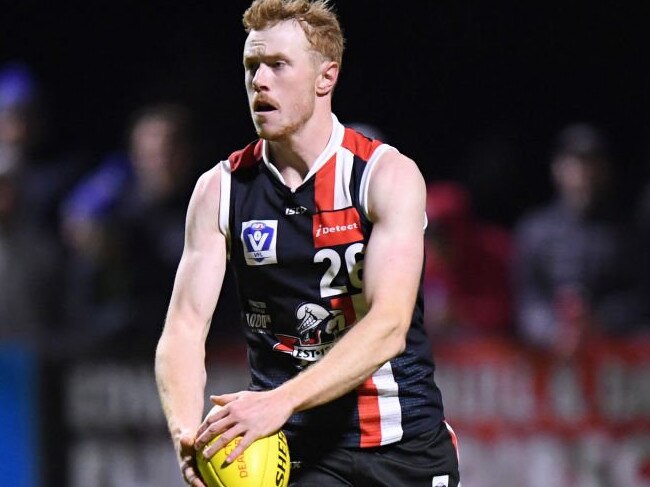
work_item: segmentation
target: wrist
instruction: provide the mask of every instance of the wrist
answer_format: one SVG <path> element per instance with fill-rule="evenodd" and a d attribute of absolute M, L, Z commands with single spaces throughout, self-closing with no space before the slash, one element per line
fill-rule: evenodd
<path fill-rule="evenodd" d="M 289 416 L 293 414 L 299 410 L 300 403 L 301 399 L 294 385 L 295 378 L 270 391 L 273 395 L 273 400 L 284 405 L 285 410 L 287 410 Z"/>
<path fill-rule="evenodd" d="M 177 427 L 179 428 L 174 428 L 171 432 L 172 441 L 176 451 L 180 455 L 183 448 L 183 444 L 181 443 L 193 442 L 195 437 L 195 431 L 193 431 L 189 428 L 185 428 Z"/>

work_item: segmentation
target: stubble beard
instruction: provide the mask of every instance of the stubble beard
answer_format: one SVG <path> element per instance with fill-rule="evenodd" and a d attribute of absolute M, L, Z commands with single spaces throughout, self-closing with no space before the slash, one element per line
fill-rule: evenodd
<path fill-rule="evenodd" d="M 264 130 L 262 124 L 258 124 L 255 120 L 253 114 L 253 122 L 257 133 L 260 138 L 270 141 L 280 141 L 285 140 L 298 133 L 306 124 L 314 114 L 315 106 L 315 99 L 307 94 L 296 104 L 294 104 L 292 112 L 298 115 L 285 122 L 280 121 L 280 126 L 275 130 Z"/>

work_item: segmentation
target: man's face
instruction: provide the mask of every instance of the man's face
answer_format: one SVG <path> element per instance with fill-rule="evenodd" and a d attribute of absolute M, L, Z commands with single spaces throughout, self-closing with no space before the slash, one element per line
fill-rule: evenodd
<path fill-rule="evenodd" d="M 174 155 L 175 133 L 175 128 L 172 123 L 162 119 L 156 118 L 149 118 L 138 122 L 134 128 L 131 135 L 131 145 L 134 162 L 144 172 L 154 172 L 164 170 L 169 164 Z"/>
<path fill-rule="evenodd" d="M 263 30 L 254 30 L 249 33 L 244 48 L 245 83 L 253 122 L 259 136 L 268 140 L 279 140 L 297 132 L 313 114 L 316 94 L 316 80 L 318 76 L 317 55 L 312 49 L 301 27 L 297 22 L 285 21 Z"/>
<path fill-rule="evenodd" d="M 140 120 L 134 127 L 131 133 L 131 159 L 138 176 L 139 184 L 152 195 L 159 196 L 164 196 L 182 184 L 191 164 L 190 156 L 186 140 L 180 135 L 178 126 L 172 121 L 163 118 L 151 117 Z"/>
<path fill-rule="evenodd" d="M 30 121 L 27 113 L 23 110 L 12 108 L 0 110 L 0 143 L 12 146 L 24 146 L 29 142 L 29 138 L 31 134 L 30 129 Z"/>
<path fill-rule="evenodd" d="M 608 174 L 606 161 L 598 159 L 589 159 L 570 155 L 558 157 L 553 163 L 553 175 L 557 189 L 565 202 L 578 211 L 584 211 L 590 208 L 601 195 L 608 185 Z"/>

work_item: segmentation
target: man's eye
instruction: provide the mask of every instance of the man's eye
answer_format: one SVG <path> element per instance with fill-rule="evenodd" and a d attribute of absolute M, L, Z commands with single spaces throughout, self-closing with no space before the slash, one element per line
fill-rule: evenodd
<path fill-rule="evenodd" d="M 286 66 L 286 62 L 282 60 L 278 60 L 273 63 L 273 67 L 276 68 L 281 68 L 285 66 Z"/>

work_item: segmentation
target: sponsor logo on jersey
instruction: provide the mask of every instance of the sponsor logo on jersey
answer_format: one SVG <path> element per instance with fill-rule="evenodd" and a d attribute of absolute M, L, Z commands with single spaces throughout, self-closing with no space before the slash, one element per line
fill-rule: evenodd
<path fill-rule="evenodd" d="M 313 236 L 315 248 L 329 247 L 339 245 L 351 243 L 363 240 L 360 217 L 355 207 L 351 207 L 342 210 L 338 210 L 319 213 L 313 216 Z"/>
<path fill-rule="evenodd" d="M 433 477 L 432 482 L 432 487 L 449 487 L 449 475 L 443 475 L 441 476 L 437 476 Z"/>
<path fill-rule="evenodd" d="M 347 324 L 342 310 L 328 310 L 318 304 L 310 303 L 304 303 L 299 306 L 296 311 L 298 337 L 281 334 L 276 334 L 279 341 L 273 348 L 277 351 L 287 353 L 306 363 L 318 361 L 334 346 L 336 340 L 346 329 Z"/>
<path fill-rule="evenodd" d="M 263 333 L 267 331 L 271 322 L 271 316 L 267 314 L 266 303 L 258 301 L 247 300 L 251 310 L 245 313 L 247 324 L 251 330 L 256 333 Z"/>
<path fill-rule="evenodd" d="M 276 247 L 278 220 L 253 220 L 242 223 L 241 239 L 243 244 L 244 256 L 247 264 L 251 266 L 272 264 L 277 263 Z"/>
<path fill-rule="evenodd" d="M 307 208 L 303 206 L 296 206 L 298 207 L 286 208 L 285 211 L 285 215 L 299 215 L 303 214 L 307 212 Z"/>

